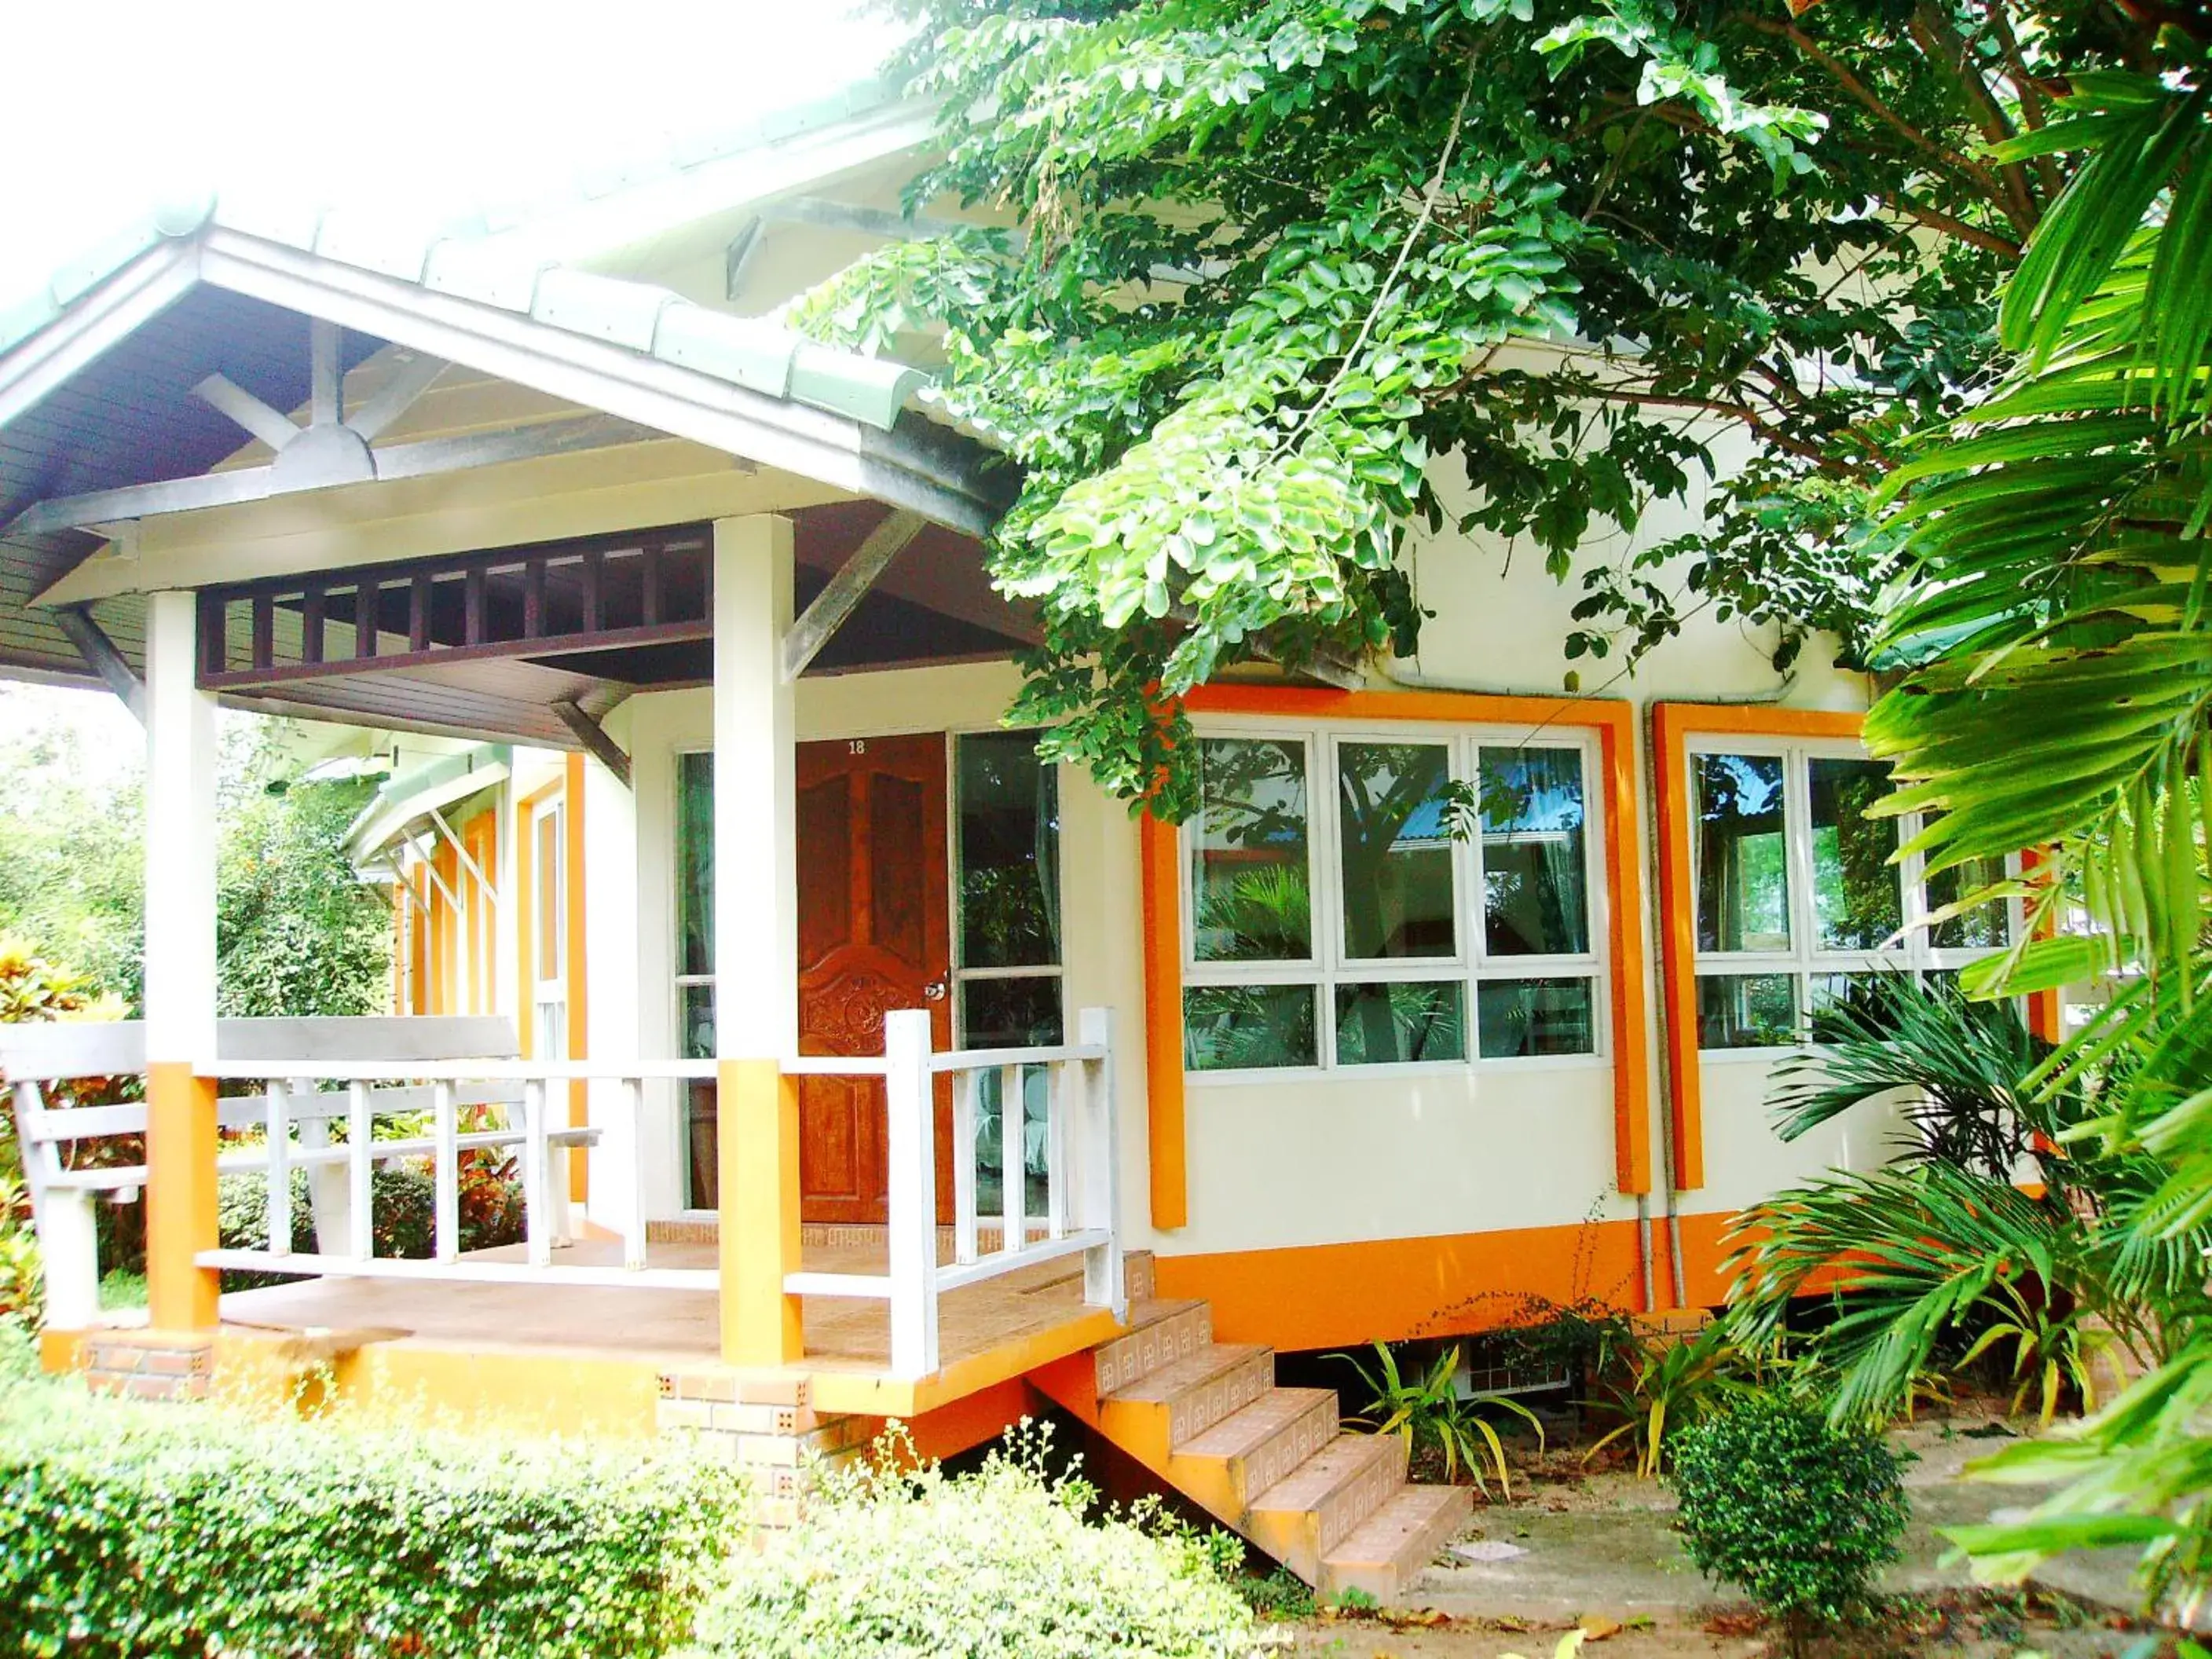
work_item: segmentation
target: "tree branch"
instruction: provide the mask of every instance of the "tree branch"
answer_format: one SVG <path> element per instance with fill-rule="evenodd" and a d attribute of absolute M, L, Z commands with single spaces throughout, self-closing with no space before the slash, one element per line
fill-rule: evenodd
<path fill-rule="evenodd" d="M 2006 10 L 2006 0 L 1987 0 L 1986 8 L 1990 27 L 2008 65 L 2008 74 L 2018 97 L 2023 123 L 2029 130 L 2039 130 L 2046 124 L 2047 113 L 2041 89 L 2027 69 L 2021 46 Z M 2045 155 L 2034 158 L 2037 173 L 2046 201 L 2054 200 L 2063 189 L 2064 180 L 2055 155 Z"/>
<path fill-rule="evenodd" d="M 1975 64 L 1972 46 L 1930 0 L 1917 0 L 1909 32 L 1930 63 L 1947 71 L 1958 88 L 1978 131 L 1988 143 L 2001 143 L 2016 135 Z M 2023 238 L 2031 233 L 2040 217 L 2023 167 L 2015 162 L 2000 168 L 2004 185 L 2001 204 Z"/>
<path fill-rule="evenodd" d="M 1598 401 L 1713 414 L 1740 422 L 1761 441 L 1774 448 L 1810 462 L 1826 476 L 1855 479 L 1863 471 L 1840 461 L 1817 445 L 1778 430 L 1747 403 L 1642 392 L 1623 387 L 1593 386 L 1576 394 Z"/>
<path fill-rule="evenodd" d="M 1988 168 L 1937 143 L 1929 135 L 1905 119 L 1849 67 L 1796 26 L 1739 12 L 1731 19 L 1753 30 L 1785 41 L 1808 58 L 1826 70 L 1850 97 L 1906 140 L 1910 145 L 1946 167 L 1970 179 L 2002 206 L 2004 187 L 1997 176 Z"/>
<path fill-rule="evenodd" d="M 2023 251 L 2021 242 L 1981 228 L 1898 192 L 1882 197 L 1881 201 L 1925 227 L 1966 243 L 2017 261 Z"/>

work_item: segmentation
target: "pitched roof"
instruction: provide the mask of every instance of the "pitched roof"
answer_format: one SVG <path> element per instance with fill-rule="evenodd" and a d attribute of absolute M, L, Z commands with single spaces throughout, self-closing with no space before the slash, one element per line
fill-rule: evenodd
<path fill-rule="evenodd" d="M 386 216 L 298 208 L 271 201 L 209 198 L 166 206 L 138 219 L 54 271 L 38 290 L 0 313 L 0 379 L 9 353 L 62 319 L 77 301 L 166 241 L 184 241 L 217 227 L 441 293 L 503 309 L 587 339 L 608 342 L 760 393 L 850 416 L 886 431 L 894 425 L 908 397 L 930 377 L 907 364 L 824 348 L 776 325 L 710 309 L 657 286 L 543 263 L 466 225 L 426 229 Z"/>

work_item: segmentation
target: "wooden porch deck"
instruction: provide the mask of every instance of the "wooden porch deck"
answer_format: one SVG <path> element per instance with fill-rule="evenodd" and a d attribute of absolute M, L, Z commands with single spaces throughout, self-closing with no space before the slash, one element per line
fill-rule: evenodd
<path fill-rule="evenodd" d="M 243 1345 L 323 1345 L 348 1355 L 340 1374 L 368 1369 L 397 1379 L 452 1376 L 457 1365 L 489 1389 L 495 1376 L 532 1375 L 532 1395 L 556 1378 L 619 1377 L 622 1393 L 650 1401 L 662 1376 L 715 1370 L 720 1364 L 716 1294 L 708 1291 L 495 1284 L 331 1277 L 225 1294 L 220 1302 L 223 1334 Z M 1070 1256 L 945 1292 L 939 1302 L 940 1370 L 916 1382 L 890 1376 L 889 1304 L 882 1300 L 808 1296 L 802 1299 L 806 1358 L 788 1370 L 819 1409 L 912 1419 L 1108 1339 L 1120 1329 L 1109 1310 L 1084 1304 L 1082 1259 Z M 835 1244 L 806 1244 L 802 1261 L 808 1272 L 882 1273 L 884 1248 L 846 1237 Z M 714 1268 L 716 1247 L 706 1243 L 654 1243 L 653 1267 Z M 586 1239 L 556 1253 L 556 1266 L 619 1265 L 619 1242 Z M 481 1260 L 520 1260 L 520 1248 L 481 1253 Z M 605 1425 L 588 1411 L 577 1423 Z"/>

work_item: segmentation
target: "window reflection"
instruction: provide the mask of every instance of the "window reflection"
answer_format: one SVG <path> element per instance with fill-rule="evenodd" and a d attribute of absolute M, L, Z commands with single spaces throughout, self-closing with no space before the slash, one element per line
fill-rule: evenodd
<path fill-rule="evenodd" d="M 1790 948 L 1783 761 L 1779 757 L 1703 753 L 1692 757 L 1697 943 L 1701 951 L 1784 951 Z"/>
<path fill-rule="evenodd" d="M 1337 751 L 1346 956 L 1356 959 L 1452 957 L 1455 952 L 1451 836 L 1448 822 L 1449 750 L 1443 745 L 1346 742 Z"/>
<path fill-rule="evenodd" d="M 1584 954 L 1589 947 L 1584 793 L 1581 751 L 1567 749 L 1484 749 L 1480 753 L 1480 775 L 1486 942 L 1491 954 L 1503 956 Z"/>
<path fill-rule="evenodd" d="M 1200 743 L 1201 806 L 1191 833 L 1196 958 L 1213 962 L 1304 960 L 1312 955 L 1308 850 L 1308 800 L 1304 744 L 1291 740 L 1209 738 Z"/>
<path fill-rule="evenodd" d="M 1872 816 L 1872 808 L 1893 791 L 1888 766 L 1868 760 L 1814 757 L 1809 763 L 1813 884 L 1818 948 L 1875 951 L 1903 925 L 1899 873 L 1890 860 L 1899 847 L 1895 820 Z"/>

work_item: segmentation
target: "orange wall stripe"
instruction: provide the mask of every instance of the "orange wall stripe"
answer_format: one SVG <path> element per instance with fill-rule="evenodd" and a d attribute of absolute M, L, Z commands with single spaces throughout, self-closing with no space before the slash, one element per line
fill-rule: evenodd
<path fill-rule="evenodd" d="M 568 1010 L 565 1017 L 569 1060 L 588 1059 L 586 943 L 584 821 L 585 757 L 574 752 L 567 757 L 565 774 L 565 916 Z M 589 1085 L 579 1079 L 569 1084 L 569 1124 L 574 1127 L 587 1123 Z M 589 1154 L 570 1157 L 571 1200 L 580 1203 L 588 1198 Z"/>
<path fill-rule="evenodd" d="M 1146 1059 L 1150 1221 L 1156 1229 L 1180 1228 L 1188 1223 L 1184 1064 L 1181 975 L 1181 924 L 1177 829 L 1146 813 L 1139 821 Z"/>
<path fill-rule="evenodd" d="M 1206 1299 L 1210 1304 L 1217 1341 L 1262 1343 L 1291 1352 L 1480 1332 L 1528 1317 L 1528 1297 L 1565 1307 L 1591 1299 L 1626 1310 L 1638 1308 L 1642 1292 L 1634 1219 L 1626 1219 L 1466 1234 L 1156 1258 L 1157 1290 L 1161 1297 Z M 1700 1305 L 1703 1282 L 1692 1285 L 1691 1305 Z"/>
<path fill-rule="evenodd" d="M 1634 715 L 1629 704 L 1619 701 L 1402 690 L 1351 691 L 1288 686 L 1216 685 L 1195 689 L 1183 702 L 1188 713 L 1261 715 L 1315 720 L 1425 720 L 1469 725 L 1554 726 L 1599 733 L 1606 818 L 1617 1182 L 1624 1194 L 1649 1192 L 1651 1178 L 1643 882 L 1637 840 L 1640 815 L 1635 780 Z M 1152 1222 L 1158 1228 L 1180 1227 L 1188 1220 L 1182 1011 L 1179 844 L 1176 828 L 1146 817 L 1140 828 Z"/>
<path fill-rule="evenodd" d="M 1675 1188 L 1692 1191 L 1705 1184 L 1701 1076 L 1696 1005 L 1694 894 L 1692 883 L 1686 738 L 1689 733 L 1859 738 L 1864 717 L 1856 713 L 1789 709 L 1764 705 L 1661 702 L 1651 705 L 1655 798 L 1657 805 L 1662 995 Z"/>

